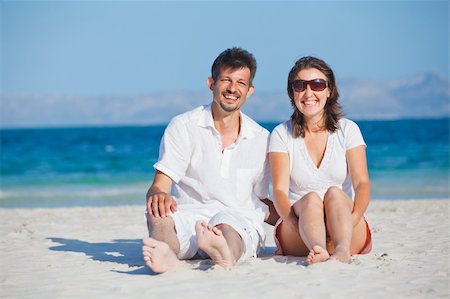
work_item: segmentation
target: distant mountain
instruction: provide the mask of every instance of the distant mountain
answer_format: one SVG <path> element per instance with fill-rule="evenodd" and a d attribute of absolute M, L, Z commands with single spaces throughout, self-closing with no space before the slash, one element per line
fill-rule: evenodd
<path fill-rule="evenodd" d="M 341 101 L 348 115 L 354 118 L 364 119 L 411 118 L 423 118 L 446 117 L 450 116 L 450 84 L 449 80 L 437 74 L 431 73 L 427 73 L 408 78 L 404 80 L 397 81 L 386 84 L 360 80 L 346 80 L 341 83 Z"/>
<path fill-rule="evenodd" d="M 200 92 L 177 92 L 160 94 L 90 97 L 76 97 L 56 94 L 52 95 L 13 94 L 1 93 L 0 118 L 0 127 L 93 126 L 163 124 L 168 122 L 173 116 L 197 106 L 209 103 L 211 99 L 211 93 L 207 90 Z M 450 81 L 445 77 L 432 73 L 426 73 L 398 81 L 387 83 L 382 83 L 359 79 L 346 79 L 338 82 L 341 96 L 340 101 L 343 106 L 346 116 L 353 119 L 385 119 L 450 117 Z M 281 121 L 290 117 L 292 110 L 286 91 L 267 93 L 259 93 L 257 88 L 255 93 L 244 106 L 244 112 L 259 121 Z"/>
<path fill-rule="evenodd" d="M 450 81 L 439 74 L 427 73 L 399 81 L 383 83 L 360 79 L 346 79 L 338 82 L 341 103 L 347 117 L 355 119 L 386 119 L 450 117 Z M 256 91 L 244 109 L 250 115 L 260 120 L 278 120 L 287 119 L 292 113 L 289 99 L 286 92 L 267 94 L 258 94 Z"/>
<path fill-rule="evenodd" d="M 167 123 L 172 116 L 202 104 L 208 103 L 210 96 L 206 94 L 189 92 L 141 95 L 121 95 L 93 97 L 78 97 L 62 95 L 9 94 L 1 94 L 0 117 L 0 127 L 28 127 L 93 126 L 132 125 L 160 124 Z"/>

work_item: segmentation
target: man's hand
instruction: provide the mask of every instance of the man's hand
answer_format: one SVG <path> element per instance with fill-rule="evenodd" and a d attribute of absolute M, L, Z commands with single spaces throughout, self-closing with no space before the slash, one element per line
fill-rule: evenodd
<path fill-rule="evenodd" d="M 152 215 L 157 218 L 164 218 L 168 216 L 170 212 L 175 212 L 177 209 L 177 204 L 175 200 L 168 194 L 164 192 L 158 192 L 156 193 L 150 193 L 147 198 L 147 213 Z"/>
<path fill-rule="evenodd" d="M 177 204 L 175 200 L 167 193 L 171 186 L 172 182 L 171 178 L 163 173 L 157 170 L 155 176 L 154 180 L 152 184 L 147 193 L 147 203 L 146 201 L 147 214 L 155 217 L 156 218 L 164 218 L 169 215 L 170 211 L 175 212 L 177 209 Z"/>

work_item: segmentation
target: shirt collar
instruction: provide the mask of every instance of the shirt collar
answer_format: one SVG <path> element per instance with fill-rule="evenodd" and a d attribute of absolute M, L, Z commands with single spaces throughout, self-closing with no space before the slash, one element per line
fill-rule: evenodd
<path fill-rule="evenodd" d="M 245 139 L 254 137 L 256 128 L 253 126 L 253 122 L 240 110 L 240 133 L 238 139 L 241 138 Z M 212 114 L 212 102 L 211 104 L 203 106 L 202 114 L 200 116 L 197 124 L 202 127 L 209 128 L 207 127 L 215 129 Z"/>
<path fill-rule="evenodd" d="M 200 127 L 203 127 L 208 128 L 206 127 L 214 128 L 214 124 L 212 116 L 212 111 L 211 107 L 212 103 L 211 104 L 203 106 L 203 109 L 197 123 Z"/>

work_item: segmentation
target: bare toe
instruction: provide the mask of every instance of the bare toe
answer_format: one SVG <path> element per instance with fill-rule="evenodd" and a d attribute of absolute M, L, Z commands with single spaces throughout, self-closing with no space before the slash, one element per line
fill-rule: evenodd
<path fill-rule="evenodd" d="M 187 267 L 187 264 L 179 260 L 174 252 L 170 248 L 166 243 L 156 240 L 152 238 L 144 238 L 143 243 L 142 252 L 144 260 L 147 266 L 157 273 L 166 272 L 170 270 L 183 267 Z"/>
<path fill-rule="evenodd" d="M 197 222 L 196 226 L 197 240 L 199 248 L 205 252 L 211 259 L 213 263 L 227 269 L 233 266 L 236 262 L 234 257 L 221 230 L 215 227 Z"/>
<path fill-rule="evenodd" d="M 307 262 L 308 264 L 312 264 L 326 261 L 327 260 L 331 257 L 330 256 L 327 250 L 326 250 L 322 247 L 317 245 L 315 246 L 314 246 L 307 257 Z"/>
<path fill-rule="evenodd" d="M 349 263 L 351 255 L 350 256 L 349 250 L 342 249 L 338 247 L 337 247 L 335 251 L 331 257 L 329 258 L 331 259 L 339 261 L 345 263 Z"/>

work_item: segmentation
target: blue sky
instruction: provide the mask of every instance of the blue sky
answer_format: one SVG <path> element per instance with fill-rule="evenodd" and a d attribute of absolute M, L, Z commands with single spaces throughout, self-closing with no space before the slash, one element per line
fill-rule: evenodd
<path fill-rule="evenodd" d="M 1 91 L 5 93 L 23 93 L 42 94 L 55 93 L 78 96 L 85 96 L 158 93 L 172 91 L 197 91 L 206 89 L 205 80 L 209 76 L 211 63 L 221 51 L 232 46 L 241 46 L 254 54 L 258 62 L 258 69 L 255 80 L 257 91 L 268 92 L 284 90 L 288 71 L 297 59 L 305 55 L 319 56 L 330 64 L 339 78 L 360 78 L 382 82 L 387 82 L 426 72 L 436 72 L 449 78 L 449 1 L 422 1 L 151 1 L 1 1 Z"/>

